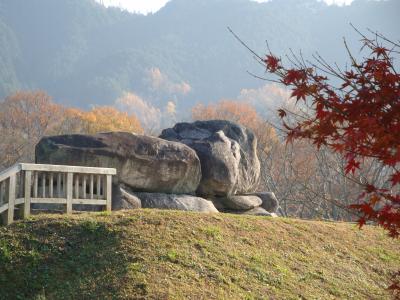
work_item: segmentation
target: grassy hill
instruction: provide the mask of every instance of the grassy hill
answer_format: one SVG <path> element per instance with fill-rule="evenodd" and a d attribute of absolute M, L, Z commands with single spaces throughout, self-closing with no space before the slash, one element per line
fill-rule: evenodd
<path fill-rule="evenodd" d="M 382 230 L 374 227 L 367 227 L 361 231 L 353 224 L 319 222 L 279 218 L 275 219 L 224 214 L 214 215 L 170 211 L 138 210 L 129 212 L 84 214 L 70 216 L 50 215 L 36 216 L 30 220 L 0 228 L 0 299 L 368 299 L 387 299 L 391 297 L 385 289 L 391 273 L 400 267 L 400 243 L 388 238 Z"/>

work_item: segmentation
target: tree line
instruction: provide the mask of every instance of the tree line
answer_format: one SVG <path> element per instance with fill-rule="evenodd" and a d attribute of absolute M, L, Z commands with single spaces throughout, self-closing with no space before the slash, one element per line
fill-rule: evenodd
<path fill-rule="evenodd" d="M 199 104 L 192 108 L 192 120 L 222 119 L 236 122 L 252 129 L 258 139 L 258 154 L 262 165 L 259 191 L 273 191 L 280 200 L 282 215 L 310 219 L 327 219 L 353 221 L 357 218 L 355 212 L 349 209 L 349 205 L 353 203 L 362 190 L 360 183 L 368 181 L 382 186 L 387 178 L 386 169 L 375 159 L 366 160 L 357 175 L 346 173 L 346 160 L 325 146 L 317 150 L 309 141 L 299 140 L 287 144 L 285 140 L 285 133 L 262 117 L 250 103 L 236 100 L 222 100 L 217 103 L 207 105 Z M 97 106 L 87 111 L 55 103 L 45 91 L 19 91 L 5 98 L 0 104 L 0 165 L 3 170 L 17 162 L 34 162 L 34 147 L 42 137 L 48 135 L 71 134 L 75 133 L 90 134 L 107 131 L 128 131 L 140 134 L 154 134 L 154 128 L 143 126 L 136 114 L 123 112 L 112 106 Z"/>

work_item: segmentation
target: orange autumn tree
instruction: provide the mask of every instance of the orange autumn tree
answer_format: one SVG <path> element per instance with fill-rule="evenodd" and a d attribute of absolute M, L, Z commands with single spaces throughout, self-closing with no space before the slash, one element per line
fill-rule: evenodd
<path fill-rule="evenodd" d="M 143 132 L 142 126 L 135 115 L 122 112 L 112 107 L 102 106 L 96 107 L 89 111 L 85 111 L 74 108 L 68 108 L 54 102 L 48 94 L 42 91 L 19 91 L 7 97 L 2 101 L 0 101 L 0 169 L 6 168 L 17 162 L 34 162 L 34 149 L 39 140 L 46 135 L 54 135 L 76 133 L 92 134 L 103 131 L 127 131 L 139 133 Z"/>
<path fill-rule="evenodd" d="M 278 139 L 274 129 L 266 122 L 262 119 L 254 108 L 254 107 L 249 104 L 242 102 L 231 100 L 222 100 L 215 104 L 210 104 L 206 106 L 202 104 L 197 104 L 192 110 L 192 118 L 195 120 L 209 120 L 216 119 L 233 121 L 242 125 L 252 130 L 258 138 L 258 149 L 264 151 L 269 151 L 272 145 L 278 141 Z"/>
<path fill-rule="evenodd" d="M 137 117 L 133 114 L 129 114 L 125 112 L 122 112 L 111 106 L 97 106 L 89 111 L 84 111 L 73 108 L 66 109 L 66 117 L 63 124 L 68 124 L 66 128 L 70 127 L 70 131 L 74 132 L 90 134 L 94 134 L 99 132 L 116 131 L 124 131 L 133 132 L 141 134 L 143 133 L 143 129 Z"/>
<path fill-rule="evenodd" d="M 1 168 L 6 168 L 18 161 L 33 161 L 34 154 L 32 150 L 36 144 L 44 135 L 51 134 L 55 129 L 56 125 L 62 116 L 62 107 L 52 102 L 51 97 L 42 91 L 19 91 L 5 98 L 0 104 L 0 160 Z"/>

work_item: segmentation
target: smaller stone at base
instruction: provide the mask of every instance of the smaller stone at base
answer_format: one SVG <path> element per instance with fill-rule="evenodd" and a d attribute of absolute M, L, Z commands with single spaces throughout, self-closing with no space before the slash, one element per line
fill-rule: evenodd
<path fill-rule="evenodd" d="M 274 213 L 271 213 L 267 211 L 261 207 L 257 207 L 250 210 L 238 212 L 236 213 L 248 215 L 263 216 L 273 217 L 277 217 L 278 216 Z"/>

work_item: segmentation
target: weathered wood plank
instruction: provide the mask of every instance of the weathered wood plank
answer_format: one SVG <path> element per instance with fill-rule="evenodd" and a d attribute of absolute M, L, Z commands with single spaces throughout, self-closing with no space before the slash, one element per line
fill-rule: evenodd
<path fill-rule="evenodd" d="M 75 189 L 75 194 L 74 198 L 80 199 L 79 198 L 79 174 L 74 174 L 75 180 L 74 189 L 75 187 L 74 191 Z"/>
<path fill-rule="evenodd" d="M 92 174 L 90 174 L 90 199 L 93 199 L 94 197 L 94 175 Z"/>
<path fill-rule="evenodd" d="M 5 199 L 4 186 L 5 182 L 3 181 L 1 182 L 0 183 L 0 204 L 1 206 L 4 202 L 5 204 L 5 200 L 4 197 Z"/>
<path fill-rule="evenodd" d="M 23 197 L 24 189 L 24 180 L 25 172 L 21 171 L 18 174 L 18 192 L 16 196 L 16 198 L 18 198 Z"/>
<path fill-rule="evenodd" d="M 1 172 L 0 173 L 0 182 L 5 180 L 6 179 L 10 177 L 10 175 L 18 173 L 21 169 L 21 165 L 19 164 L 17 164 Z"/>
<path fill-rule="evenodd" d="M 25 200 L 25 198 L 17 198 L 15 201 L 15 205 L 24 204 Z"/>
<path fill-rule="evenodd" d="M 105 205 L 108 203 L 106 203 L 107 201 L 106 200 L 88 199 L 73 199 L 73 204 L 79 204 L 96 205 Z"/>
<path fill-rule="evenodd" d="M 42 198 L 46 198 L 46 172 L 42 172 L 42 177 L 41 181 L 42 185 Z"/>
<path fill-rule="evenodd" d="M 7 225 L 11 224 L 14 220 L 14 213 L 16 190 L 16 174 L 12 174 L 11 176 L 10 174 L 8 185 L 8 214 L 6 222 L 6 226 Z"/>
<path fill-rule="evenodd" d="M 66 212 L 67 214 L 72 213 L 72 207 L 73 189 L 73 173 L 69 173 L 67 174 L 66 187 L 66 195 L 67 193 L 66 200 Z"/>
<path fill-rule="evenodd" d="M 34 199 L 31 199 L 31 203 L 40 204 L 68 204 L 67 201 L 67 199 L 57 198 L 38 198 Z"/>
<path fill-rule="evenodd" d="M 31 198 L 31 185 L 32 171 L 25 171 L 24 188 L 24 211 L 23 216 L 24 218 L 28 218 L 30 214 Z"/>
<path fill-rule="evenodd" d="M 97 199 L 100 199 L 101 197 L 101 176 L 99 175 L 97 175 L 96 184 L 96 191 Z"/>
<path fill-rule="evenodd" d="M 56 172 L 62 172 L 66 173 L 69 172 L 73 173 L 90 174 L 113 175 L 117 174 L 116 173 L 116 169 L 112 168 L 102 168 L 90 167 L 72 166 L 58 165 L 36 164 L 32 164 L 22 163 L 20 168 L 23 170 L 39 171 Z"/>
<path fill-rule="evenodd" d="M 4 212 L 8 209 L 8 203 L 4 204 L 1 206 L 0 207 L 0 214 Z"/>
<path fill-rule="evenodd" d="M 63 174 L 62 177 L 62 196 L 60 197 L 65 198 L 67 197 L 67 174 L 69 173 L 61 173 Z"/>
<path fill-rule="evenodd" d="M 6 203 L 1 206 L 0 207 L 0 214 L 4 212 L 8 209 L 8 203 Z"/>
<path fill-rule="evenodd" d="M 53 182 L 54 184 L 53 180 L 54 182 L 53 177 L 53 173 L 50 173 L 49 176 L 49 198 L 53 198 Z"/>
<path fill-rule="evenodd" d="M 85 175 L 83 175 L 82 186 L 82 198 L 85 199 L 86 199 L 86 190 L 87 180 L 87 176 Z"/>
<path fill-rule="evenodd" d="M 33 192 L 33 196 L 34 198 L 38 198 L 38 173 L 36 170 L 34 173 L 34 179 Z"/>
<path fill-rule="evenodd" d="M 62 187 L 61 183 L 62 184 L 61 180 L 62 176 L 61 175 L 63 174 L 59 173 L 57 175 L 57 197 L 61 198 L 62 196 Z"/>
<path fill-rule="evenodd" d="M 106 180 L 106 209 L 107 211 L 111 211 L 112 209 L 112 177 L 111 175 L 107 175 Z"/>

